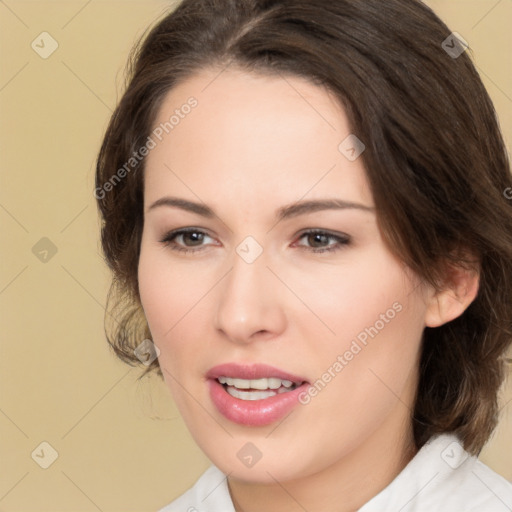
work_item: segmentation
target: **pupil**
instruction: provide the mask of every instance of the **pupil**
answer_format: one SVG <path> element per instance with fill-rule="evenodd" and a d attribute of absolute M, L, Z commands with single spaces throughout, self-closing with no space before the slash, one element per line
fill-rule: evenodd
<path fill-rule="evenodd" d="M 321 234 L 313 234 L 311 235 L 310 236 L 310 242 L 313 241 L 312 245 L 316 247 L 318 245 L 314 245 L 318 242 L 321 245 L 325 245 L 325 243 L 327 243 L 328 236 Z"/>
<path fill-rule="evenodd" d="M 188 237 L 188 240 L 192 242 L 192 243 L 188 245 L 200 245 L 203 239 L 203 235 L 202 233 L 194 232 L 189 232 L 184 235 L 184 237 L 185 241 Z"/>

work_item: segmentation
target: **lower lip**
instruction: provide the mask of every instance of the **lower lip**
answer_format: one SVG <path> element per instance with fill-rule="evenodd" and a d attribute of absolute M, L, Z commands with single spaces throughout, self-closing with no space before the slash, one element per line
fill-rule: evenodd
<path fill-rule="evenodd" d="M 280 393 L 268 398 L 260 400 L 244 400 L 233 397 L 225 390 L 224 386 L 215 379 L 209 379 L 210 396 L 218 411 L 229 420 L 240 425 L 251 426 L 263 426 L 268 425 L 282 418 L 291 412 L 293 408 L 299 404 L 298 398 L 301 392 L 306 390 L 309 384 L 305 383 L 291 391 Z"/>

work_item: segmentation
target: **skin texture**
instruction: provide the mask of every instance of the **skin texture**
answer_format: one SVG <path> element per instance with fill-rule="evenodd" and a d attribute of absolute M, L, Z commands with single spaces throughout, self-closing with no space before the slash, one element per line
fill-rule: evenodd
<path fill-rule="evenodd" d="M 154 126 L 164 122 L 193 95 L 199 103 L 148 155 L 145 173 L 145 219 L 139 267 L 140 297 L 154 341 L 160 351 L 159 360 L 165 380 L 189 430 L 202 450 L 228 477 L 230 490 L 237 511 L 276 510 L 355 511 L 391 482 L 416 452 L 412 438 L 411 417 L 416 389 L 421 338 L 424 327 L 439 325 L 461 314 L 477 293 L 478 277 L 454 272 L 449 290 L 438 293 L 423 283 L 392 254 L 382 239 L 375 210 L 348 209 L 317 211 L 277 222 L 276 210 L 301 200 L 340 199 L 370 207 L 374 205 L 361 157 L 351 163 L 337 147 L 351 132 L 344 111 L 327 91 L 298 77 L 263 76 L 235 70 L 204 69 L 168 92 Z M 265 427 L 244 427 L 222 417 L 210 400 L 205 373 L 220 363 L 267 363 L 315 383 L 347 351 L 358 334 L 375 324 L 395 304 L 401 308 L 307 405 L 298 405 L 285 419 Z M 165 195 L 207 204 L 217 215 L 210 218 L 169 206 L 150 207 Z M 235 250 L 248 235 L 254 238 L 264 251 L 253 263 L 247 263 Z M 201 242 L 184 236 L 167 245 L 161 241 L 169 231 L 192 227 L 206 234 Z M 236 454 L 249 441 L 262 453 L 262 458 L 249 469 Z M 349 237 L 349 244 L 341 245 L 334 239 L 302 235 L 311 228 Z M 334 252 L 314 253 L 319 249 L 337 246 Z M 197 252 L 178 252 L 175 247 L 189 248 Z"/>

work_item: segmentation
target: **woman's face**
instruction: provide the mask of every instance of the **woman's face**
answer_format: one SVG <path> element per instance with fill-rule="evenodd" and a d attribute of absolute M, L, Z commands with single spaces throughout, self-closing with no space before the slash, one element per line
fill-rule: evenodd
<path fill-rule="evenodd" d="M 357 140 L 353 138 L 344 111 L 325 90 L 296 77 L 264 77 L 236 71 L 205 70 L 174 88 L 167 96 L 156 121 L 145 172 L 145 219 L 139 267 L 140 294 L 165 380 L 193 437 L 209 458 L 223 471 L 243 480 L 265 482 L 308 476 L 355 455 L 410 434 L 410 417 L 416 389 L 420 342 L 427 310 L 424 287 L 386 247 L 381 236 Z"/>

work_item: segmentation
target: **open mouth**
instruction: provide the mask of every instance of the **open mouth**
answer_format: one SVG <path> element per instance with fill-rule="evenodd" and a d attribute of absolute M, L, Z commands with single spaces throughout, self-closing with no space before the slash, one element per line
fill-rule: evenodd
<path fill-rule="evenodd" d="M 232 397 L 242 400 L 261 400 L 292 391 L 303 383 L 296 383 L 289 380 L 277 378 L 244 379 L 219 376 L 217 380 Z"/>
<path fill-rule="evenodd" d="M 299 395 L 307 390 L 310 385 L 303 377 L 266 364 L 225 363 L 212 368 L 205 374 L 211 400 L 216 409 L 227 419 L 240 425 L 249 426 L 263 426 L 268 425 L 285 417 L 300 403 Z"/>

